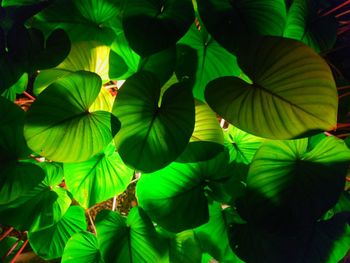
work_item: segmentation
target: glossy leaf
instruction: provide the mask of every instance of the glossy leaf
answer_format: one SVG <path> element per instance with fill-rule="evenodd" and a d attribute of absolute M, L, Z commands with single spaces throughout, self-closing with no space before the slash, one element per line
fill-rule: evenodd
<path fill-rule="evenodd" d="M 241 68 L 254 83 L 249 84 L 239 78 L 231 77 L 222 77 L 212 81 L 206 86 L 206 98 L 209 105 L 226 120 L 242 130 L 257 136 L 278 139 L 288 139 L 305 136 L 316 131 L 333 129 L 336 123 L 337 107 L 337 93 L 331 71 L 325 61 L 310 48 L 294 40 L 275 37 L 261 37 L 249 39 L 240 49 L 238 56 L 238 62 Z"/>
<path fill-rule="evenodd" d="M 24 90 L 25 92 L 28 82 L 28 75 L 27 73 L 23 73 L 23 75 L 19 78 L 17 82 L 13 84 L 10 88 L 6 89 L 1 95 L 2 96 L 9 100 L 14 102 L 16 98 L 16 95 L 19 94 L 23 93 Z"/>
<path fill-rule="evenodd" d="M 108 72 L 109 70 L 108 57 L 109 59 L 110 48 L 98 42 L 94 41 L 80 41 L 72 44 L 71 49 L 67 57 L 57 67 L 50 69 L 45 70 L 41 70 L 40 73 L 35 80 L 34 86 L 34 90 L 35 94 L 39 94 L 48 86 L 54 82 L 58 79 L 66 76 L 70 73 L 77 71 L 83 70 L 93 72 L 97 74 L 101 77 L 103 83 L 109 80 Z"/>
<path fill-rule="evenodd" d="M 243 37 L 254 35 L 263 35 L 282 36 L 284 27 L 286 20 L 286 9 L 284 0 L 263 0 L 265 1 L 255 0 L 248 1 L 242 0 L 237 0 L 233 1 L 225 0 L 220 1 L 210 0 L 206 0 L 204 1 L 198 1 L 198 7 L 200 15 L 206 27 L 211 35 L 224 47 L 228 50 L 235 52 L 237 51 L 237 42 Z"/>
<path fill-rule="evenodd" d="M 104 152 L 97 155 L 87 161 L 79 163 L 72 163 L 64 164 L 64 170 L 66 186 L 73 196 L 83 208 L 88 208 L 98 203 L 106 200 L 123 192 L 127 187 L 133 176 L 134 171 L 125 165 L 116 151 L 115 153 L 115 147 L 111 145 Z"/>
<path fill-rule="evenodd" d="M 114 212 L 105 210 L 99 213 L 96 219 L 97 237 L 103 257 L 106 262 L 123 262 L 127 263 L 138 262 L 167 262 L 168 252 L 167 244 L 164 241 L 156 232 L 152 223 L 145 213 L 141 208 L 136 207 L 131 210 L 126 221 L 122 216 Z"/>
<path fill-rule="evenodd" d="M 161 88 L 158 80 L 152 73 L 144 71 L 135 74 L 129 78 L 123 85 L 119 92 L 113 108 L 113 113 L 121 122 L 122 127 L 115 138 L 115 141 L 120 155 L 124 162 L 136 169 L 147 172 L 155 171 L 167 165 L 178 157 L 185 148 L 189 140 L 194 128 L 195 116 L 194 103 L 191 91 L 185 83 L 176 83 L 165 92 L 159 104 Z"/>
<path fill-rule="evenodd" d="M 52 259 L 61 257 L 63 253 L 64 248 L 67 242 L 72 235 L 87 228 L 87 225 L 83 208 L 76 206 L 71 206 L 67 211 L 63 217 L 54 225 L 48 228 L 42 229 L 31 229 L 28 234 L 29 242 L 34 252 L 41 257 L 45 259 Z M 51 237 L 49 243 L 47 237 Z"/>
<path fill-rule="evenodd" d="M 313 226 L 306 229 L 302 229 L 289 235 L 283 234 L 276 235 L 248 224 L 238 225 L 233 225 L 230 235 L 231 237 L 231 246 L 244 261 L 248 263 L 253 262 L 259 262 L 262 258 L 267 262 L 275 263 L 282 262 L 305 262 L 316 263 L 321 262 L 330 263 L 339 262 L 346 254 L 350 245 L 350 228 L 346 221 L 348 220 L 349 216 L 345 214 L 334 217 L 331 220 L 318 222 Z"/>
<path fill-rule="evenodd" d="M 144 57 L 168 48 L 176 43 L 186 32 L 194 20 L 194 12 L 192 2 L 189 0 L 168 0 L 164 1 L 158 0 L 153 1 L 147 0 L 136 0 L 131 3 L 127 2 L 122 18 L 122 22 L 125 35 L 132 49 L 141 56 Z"/>
<path fill-rule="evenodd" d="M 194 82 L 193 93 L 195 98 L 201 101 L 205 101 L 204 92 L 206 85 L 212 80 L 219 77 L 229 75 L 238 76 L 242 73 L 237 64 L 236 57 L 227 51 L 214 40 L 204 29 L 198 30 L 194 23 L 184 37 L 178 42 L 178 48 L 183 57 L 178 67 L 182 68 L 178 70 L 184 71 L 184 68 L 193 65 L 196 67 L 194 72 L 191 71 L 194 69 L 188 69 L 187 72 L 181 73 Z M 191 55 L 191 50 L 179 46 L 179 44 L 184 45 L 193 49 L 196 51 L 197 56 Z"/>
<path fill-rule="evenodd" d="M 344 187 L 347 166 L 350 162 L 350 150 L 345 146 L 344 142 L 334 137 L 312 137 L 308 139 L 302 139 L 291 141 L 272 141 L 264 143 L 257 152 L 250 167 L 247 182 L 247 196 L 241 200 L 239 212 L 249 221 L 276 231 L 280 229 L 292 229 L 302 226 L 306 227 L 312 224 L 317 220 L 328 210 L 336 204 Z"/>
<path fill-rule="evenodd" d="M 6 163 L 11 160 L 16 160 L 19 158 L 23 158 L 27 157 L 29 150 L 26 143 L 23 133 L 24 121 L 25 114 L 23 110 L 13 103 L 4 98 L 0 96 L 0 109 L 1 107 L 0 116 L 0 163 Z"/>
<path fill-rule="evenodd" d="M 101 79 L 95 74 L 90 72 L 78 71 L 58 80 L 49 86 L 37 99 L 32 105 L 28 112 L 25 127 L 25 134 L 29 147 L 37 153 L 51 160 L 61 162 L 77 162 L 87 160 L 99 152 L 112 141 L 113 136 L 118 130 L 120 126 L 119 121 L 110 113 L 102 111 L 89 112 L 89 108 L 99 94 L 101 87 Z M 73 150 L 70 145 L 74 145 Z"/>
<path fill-rule="evenodd" d="M 148 213 L 152 220 L 165 229 L 172 232 L 177 232 L 196 227 L 204 223 L 208 220 L 208 202 L 204 192 L 205 185 L 209 187 L 230 176 L 230 171 L 227 166 L 228 162 L 228 153 L 224 152 L 207 162 L 185 163 L 174 162 L 161 170 L 148 174 L 143 174 L 137 184 L 136 193 L 140 206 Z"/>
<path fill-rule="evenodd" d="M 308 45 L 318 52 L 326 51 L 333 47 L 336 41 L 338 24 L 336 18 L 330 15 L 326 16 L 322 16 L 317 12 L 320 8 L 320 1 L 318 0 L 311 1 L 295 0 L 288 12 L 287 23 L 284 32 L 284 36 L 298 40 L 299 40 Z"/>
<path fill-rule="evenodd" d="M 100 252 L 99 247 L 98 241 L 95 235 L 89 232 L 81 232 L 75 234 L 70 238 L 66 244 L 62 258 L 62 263 L 74 263 L 78 262 L 93 263 L 105 263 Z"/>
<path fill-rule="evenodd" d="M 184 231 L 179 233 L 175 235 L 170 239 L 170 249 L 169 254 L 170 262 L 177 262 L 196 263 L 201 262 L 202 252 L 199 243 L 194 234 L 194 230 Z"/>

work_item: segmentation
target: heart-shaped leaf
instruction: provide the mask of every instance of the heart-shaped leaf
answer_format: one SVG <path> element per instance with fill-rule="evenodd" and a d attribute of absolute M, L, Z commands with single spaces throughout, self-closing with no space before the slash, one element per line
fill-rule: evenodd
<path fill-rule="evenodd" d="M 74 263 L 78 262 L 91 263 L 105 263 L 100 252 L 99 247 L 98 241 L 95 235 L 89 232 L 81 232 L 73 235 L 68 241 L 64 249 L 64 252 L 62 258 L 62 263 Z"/>
<path fill-rule="evenodd" d="M 198 1 L 198 7 L 200 15 L 206 27 L 211 35 L 225 48 L 235 53 L 236 51 L 238 40 L 243 37 L 253 35 L 263 35 L 282 36 L 286 19 L 286 9 L 284 0 L 263 0 L 265 1 L 255 0 L 246 1 L 244 0 L 234 0 L 236 1 L 224 0 L 219 1 L 213 0 L 206 0 L 204 1 Z"/>
<path fill-rule="evenodd" d="M 313 1 L 295 0 L 288 11 L 287 22 L 284 32 L 284 36 L 298 40 L 299 40 L 308 45 L 318 52 L 325 51 L 332 48 L 336 41 L 338 24 L 336 18 L 330 15 L 322 16 L 318 12 L 320 8 L 320 1 Z"/>
<path fill-rule="evenodd" d="M 29 147 L 37 153 L 51 160 L 62 162 L 76 162 L 88 160 L 93 156 L 98 153 L 112 141 L 113 137 L 120 127 L 119 121 L 109 112 L 101 111 L 89 112 L 89 109 L 99 93 L 101 88 L 101 79 L 97 74 L 83 71 L 78 71 L 58 80 L 52 84 L 44 91 L 40 95 L 32 105 L 28 112 L 25 127 L 25 134 Z M 70 147 L 74 144 L 74 148 Z"/>
<path fill-rule="evenodd" d="M 87 161 L 79 163 L 72 163 L 64 164 L 64 170 L 66 186 L 73 196 L 83 208 L 88 208 L 98 203 L 106 200 L 123 192 L 127 187 L 133 176 L 133 171 L 124 164 L 121 159 L 114 146 L 110 145 L 104 152 L 97 155 Z"/>
<path fill-rule="evenodd" d="M 247 192 L 239 206 L 239 211 L 248 221 L 276 231 L 280 229 L 294 229 L 302 226 L 306 227 L 313 224 L 317 220 L 328 210 L 336 204 L 344 188 L 346 171 L 350 161 L 350 151 L 345 145 L 343 141 L 333 137 L 313 137 L 309 138 L 290 141 L 273 141 L 265 142 L 257 152 L 250 167 L 247 179 Z"/>
<path fill-rule="evenodd" d="M 227 152 L 223 152 L 216 157 L 208 161 L 193 163 L 185 163 L 174 162 L 161 170 L 148 174 L 143 174 L 137 184 L 136 189 L 136 193 L 140 206 L 148 213 L 152 220 L 167 230 L 173 232 L 177 232 L 196 227 L 204 223 L 208 220 L 208 202 L 204 192 L 206 185 L 210 188 L 213 184 L 222 182 L 221 180 L 229 177 L 231 171 L 227 166 L 229 162 L 229 157 Z"/>
<path fill-rule="evenodd" d="M 176 159 L 184 150 L 194 129 L 195 117 L 194 101 L 190 88 L 184 83 L 177 83 L 172 85 L 163 95 L 159 104 L 161 89 L 157 77 L 150 72 L 144 71 L 135 74 L 129 78 L 123 85 L 119 92 L 113 108 L 113 113 L 121 121 L 122 127 L 115 138 L 118 150 L 121 157 L 125 163 L 139 170 L 150 172 L 160 169 Z"/>
<path fill-rule="evenodd" d="M 29 242 L 34 252 L 41 257 L 47 260 L 61 257 L 65 246 L 70 237 L 79 231 L 86 230 L 87 226 L 84 210 L 83 208 L 76 206 L 71 206 L 67 211 L 63 217 L 54 225 L 48 228 L 42 229 L 31 229 L 28 234 Z M 48 242 L 47 237 L 50 237 L 50 242 Z"/>
<path fill-rule="evenodd" d="M 184 71 L 183 68 L 190 67 L 187 65 L 196 65 L 195 72 L 191 69 L 181 74 L 194 82 L 193 91 L 194 97 L 199 100 L 205 101 L 204 92 L 206 85 L 212 80 L 218 77 L 231 75 L 238 76 L 242 73 L 237 64 L 236 57 L 227 51 L 221 46 L 202 28 L 199 31 L 194 23 L 186 34 L 178 43 L 178 51 L 180 54 L 181 59 L 178 66 L 182 68 L 178 70 Z M 189 47 L 196 51 L 197 56 L 193 56 L 191 50 L 186 49 Z M 185 44 L 185 48 L 181 46 Z"/>
<path fill-rule="evenodd" d="M 125 35 L 132 49 L 141 56 L 144 57 L 168 48 L 176 43 L 186 32 L 194 20 L 194 12 L 192 2 L 188 0 L 135 0 L 132 2 L 128 2 L 123 13 L 122 22 Z"/>
<path fill-rule="evenodd" d="M 310 48 L 301 43 L 294 40 L 275 37 L 260 37 L 251 39 L 242 45 L 238 53 L 238 64 L 254 83 L 250 84 L 238 78 L 232 77 L 222 77 L 212 81 L 206 86 L 206 100 L 213 109 L 226 120 L 242 130 L 257 136 L 278 139 L 288 139 L 305 136 L 316 131 L 333 129 L 336 125 L 337 105 L 337 93 L 331 71 L 323 59 Z"/>
<path fill-rule="evenodd" d="M 141 208 L 136 207 L 131 210 L 126 221 L 121 215 L 114 212 L 105 210 L 99 213 L 96 218 L 96 222 L 97 236 L 102 254 L 105 262 L 123 262 L 127 263 L 138 262 L 168 262 L 168 249 L 167 244 L 156 231 L 151 221 Z"/>

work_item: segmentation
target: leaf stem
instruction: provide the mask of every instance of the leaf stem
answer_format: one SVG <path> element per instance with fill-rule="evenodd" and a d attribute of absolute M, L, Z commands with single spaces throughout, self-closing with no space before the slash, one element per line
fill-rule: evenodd
<path fill-rule="evenodd" d="M 338 123 L 337 125 L 337 129 L 344 128 L 350 128 L 350 123 Z"/>
<path fill-rule="evenodd" d="M 345 97 L 350 96 L 350 92 L 346 92 L 346 93 L 339 95 L 339 99 L 341 99 Z"/>
<path fill-rule="evenodd" d="M 10 262 L 11 263 L 15 263 L 16 261 L 16 260 L 22 252 L 27 245 L 29 241 L 30 240 L 26 239 L 21 247 L 17 252 L 13 258 Z"/>
<path fill-rule="evenodd" d="M 347 0 L 347 1 L 333 8 L 322 15 L 322 16 L 326 16 L 335 12 L 345 6 L 349 4 L 350 4 L 350 0 Z"/>
<path fill-rule="evenodd" d="M 113 198 L 112 211 L 116 211 L 117 205 L 117 196 L 114 196 Z"/>
<path fill-rule="evenodd" d="M 4 262 L 6 257 L 7 258 L 14 250 L 18 245 L 21 239 L 17 239 L 17 240 L 8 251 L 4 257 L 3 256 L 3 260 Z"/>
<path fill-rule="evenodd" d="M 97 231 L 93 220 L 90 214 L 90 210 L 88 209 L 87 211 L 88 217 L 92 227 L 93 231 L 94 234 L 97 235 Z"/>
<path fill-rule="evenodd" d="M 28 92 L 24 91 L 23 94 L 28 98 L 31 100 L 35 101 L 36 98 L 29 94 Z"/>
<path fill-rule="evenodd" d="M 350 85 L 344 85 L 346 86 L 337 87 L 337 90 L 341 90 L 350 89 Z"/>
<path fill-rule="evenodd" d="M 0 241 L 1 241 L 5 238 L 12 232 L 14 228 L 12 227 L 9 228 L 9 229 L 0 236 Z"/>

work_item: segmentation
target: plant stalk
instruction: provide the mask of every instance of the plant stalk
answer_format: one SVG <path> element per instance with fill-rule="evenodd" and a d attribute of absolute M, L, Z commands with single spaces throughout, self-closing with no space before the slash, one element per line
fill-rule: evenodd
<path fill-rule="evenodd" d="M 29 241 L 30 240 L 26 239 L 21 247 L 17 252 L 14 257 L 10 262 L 11 263 L 15 263 L 16 261 L 16 260 L 22 252 L 27 245 Z"/>
<path fill-rule="evenodd" d="M 0 242 L 5 238 L 12 232 L 14 228 L 12 227 L 9 228 L 9 229 L 0 236 Z"/>

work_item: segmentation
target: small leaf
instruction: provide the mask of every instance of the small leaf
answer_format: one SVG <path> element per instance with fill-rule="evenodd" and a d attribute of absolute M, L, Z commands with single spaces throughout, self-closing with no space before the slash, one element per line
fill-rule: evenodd
<path fill-rule="evenodd" d="M 337 107 L 337 93 L 331 71 L 325 61 L 310 48 L 301 43 L 294 40 L 275 37 L 252 38 L 241 47 L 238 54 L 238 64 L 254 83 L 250 84 L 236 77 L 222 77 L 212 81 L 206 86 L 206 98 L 209 105 L 226 120 L 235 126 L 247 132 L 257 136 L 275 139 L 288 139 L 306 136 L 320 131 L 333 129 L 336 123 Z"/>

